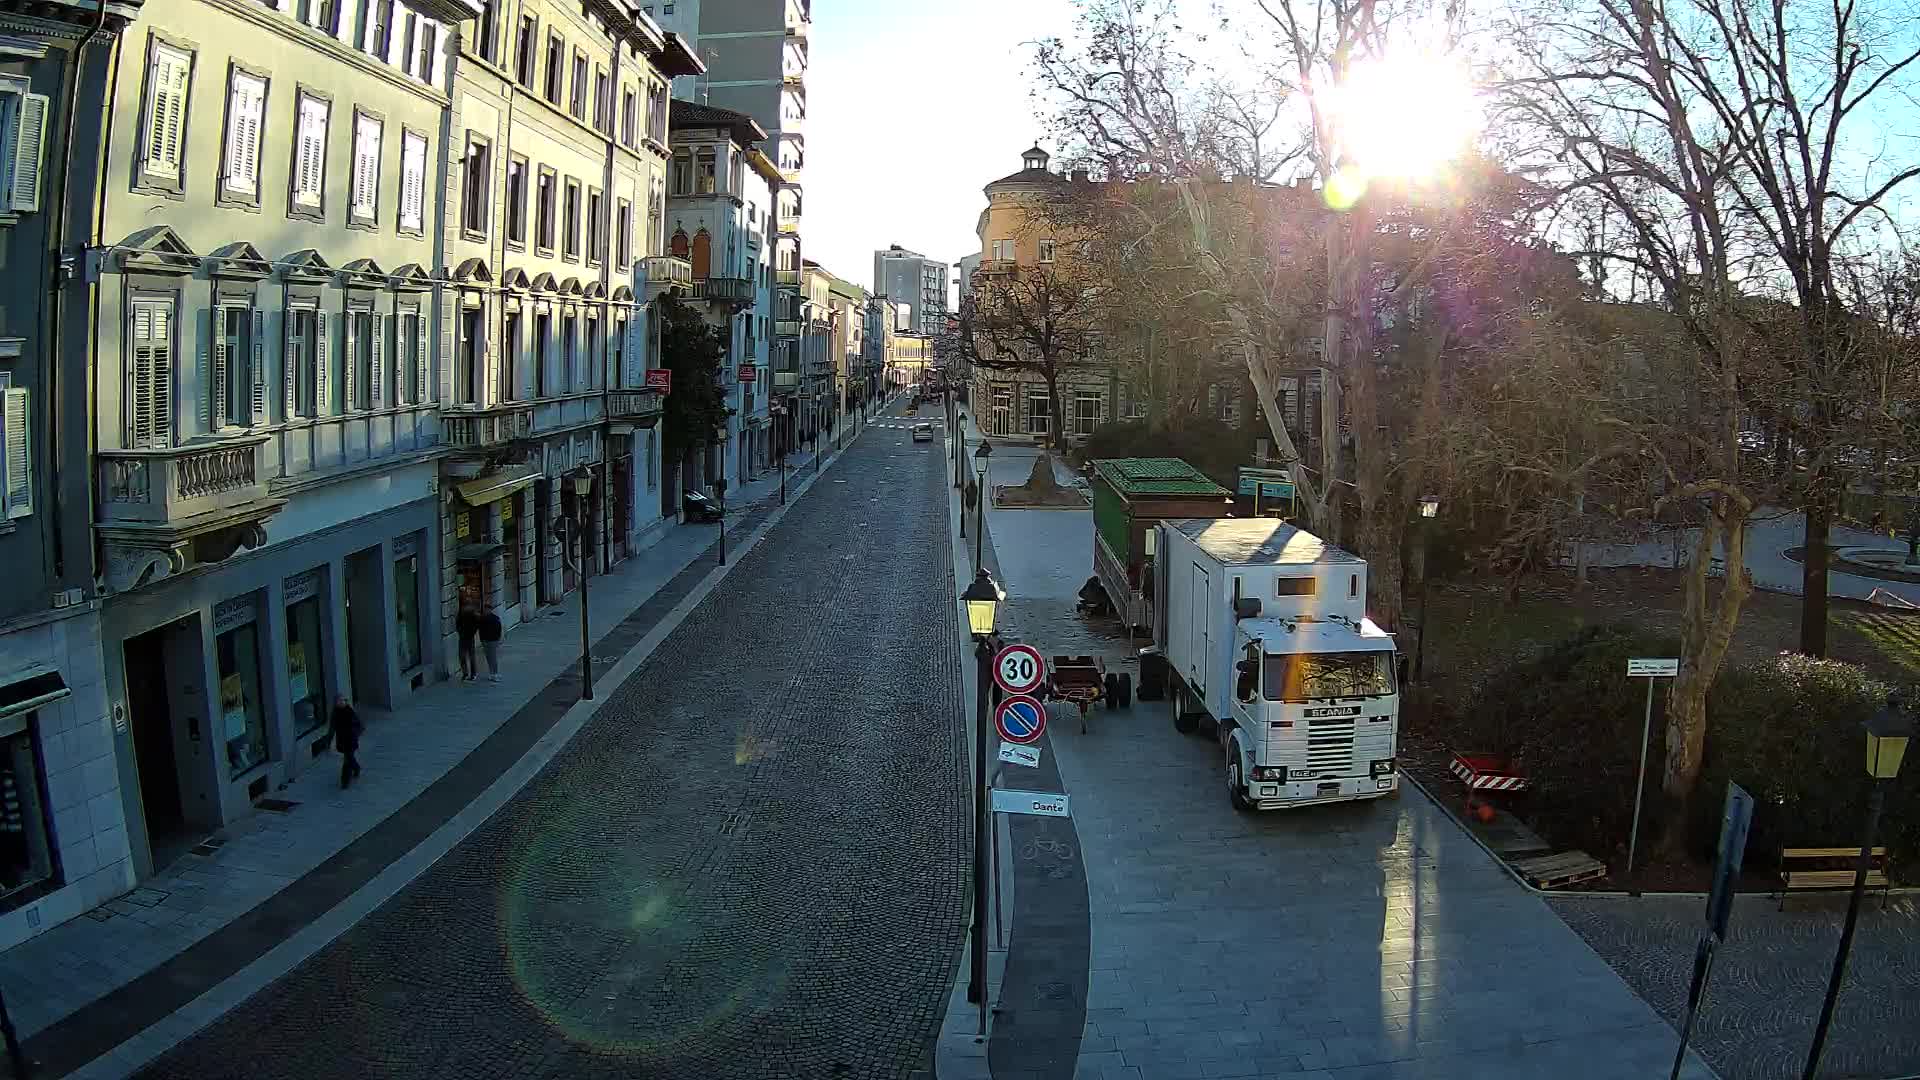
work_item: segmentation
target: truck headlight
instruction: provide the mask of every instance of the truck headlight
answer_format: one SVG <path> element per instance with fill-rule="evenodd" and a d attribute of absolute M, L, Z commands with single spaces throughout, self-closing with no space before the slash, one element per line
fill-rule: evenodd
<path fill-rule="evenodd" d="M 1395 758 L 1374 760 L 1371 764 L 1371 771 L 1374 776 L 1391 775 L 1395 770 Z"/>
<path fill-rule="evenodd" d="M 1261 766 L 1252 769 L 1250 775 L 1251 780 L 1258 782 L 1285 782 L 1287 778 L 1287 766 Z"/>

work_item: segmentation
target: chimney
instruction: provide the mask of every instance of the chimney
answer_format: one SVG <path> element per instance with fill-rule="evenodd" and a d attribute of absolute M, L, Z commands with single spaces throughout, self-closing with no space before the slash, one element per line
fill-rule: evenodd
<path fill-rule="evenodd" d="M 1090 182 L 1090 174 L 1088 170 L 1084 168 L 1076 168 L 1071 171 L 1071 180 L 1076 183 L 1086 183 Z"/>

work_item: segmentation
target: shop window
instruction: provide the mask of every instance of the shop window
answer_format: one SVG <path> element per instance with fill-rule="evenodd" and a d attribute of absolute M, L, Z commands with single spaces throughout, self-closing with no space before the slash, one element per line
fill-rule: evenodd
<path fill-rule="evenodd" d="M 422 665 L 422 649 L 419 625 L 419 558 L 416 552 L 407 552 L 396 557 L 394 569 L 394 600 L 397 659 L 401 671 L 409 671 Z"/>
<path fill-rule="evenodd" d="M 0 719 L 0 900 L 48 880 L 52 874 L 52 864 L 30 723 L 30 712 Z"/>
<path fill-rule="evenodd" d="M 326 685 L 325 654 L 319 596 L 308 596 L 289 605 L 286 609 L 288 685 L 295 730 L 304 736 L 325 724 L 329 715 Z"/>
<path fill-rule="evenodd" d="M 260 672 L 261 650 L 257 623 L 246 623 L 219 634 L 217 640 L 220 681 L 221 730 L 231 776 L 237 776 L 267 760 L 267 751 L 264 711 L 260 697 Z"/>

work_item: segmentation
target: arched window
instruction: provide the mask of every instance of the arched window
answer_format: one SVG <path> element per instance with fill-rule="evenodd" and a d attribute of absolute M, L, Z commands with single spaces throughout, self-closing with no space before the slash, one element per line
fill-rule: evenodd
<path fill-rule="evenodd" d="M 710 274 L 711 242 L 709 233 L 703 227 L 693 236 L 691 252 L 692 276 L 696 279 L 706 279 Z"/>
<path fill-rule="evenodd" d="M 689 251 L 688 238 L 683 230 L 677 228 L 670 241 L 670 252 L 674 257 L 687 258 Z"/>

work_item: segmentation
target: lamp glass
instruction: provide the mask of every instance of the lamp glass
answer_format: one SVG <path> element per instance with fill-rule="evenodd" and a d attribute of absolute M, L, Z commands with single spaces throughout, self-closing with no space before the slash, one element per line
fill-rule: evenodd
<path fill-rule="evenodd" d="M 1866 725 L 1866 774 L 1877 780 L 1890 780 L 1901 773 L 1901 761 L 1907 757 L 1907 741 L 1912 735 L 1912 724 L 1896 713 L 1881 713 Z"/>
<path fill-rule="evenodd" d="M 1440 498 L 1435 495 L 1426 495 L 1419 499 L 1419 513 L 1421 517 L 1431 519 L 1437 516 L 1440 505 Z"/>
<path fill-rule="evenodd" d="M 983 439 L 973 455 L 984 464 L 984 463 L 991 453 L 991 443 Z"/>
<path fill-rule="evenodd" d="M 584 472 L 573 477 L 573 489 L 576 494 L 582 496 L 589 494 L 592 484 L 592 474 Z"/>
<path fill-rule="evenodd" d="M 982 569 L 961 597 L 966 606 L 970 633 L 976 637 L 983 637 L 994 633 L 997 616 L 997 607 L 1004 595 L 987 571 Z"/>

